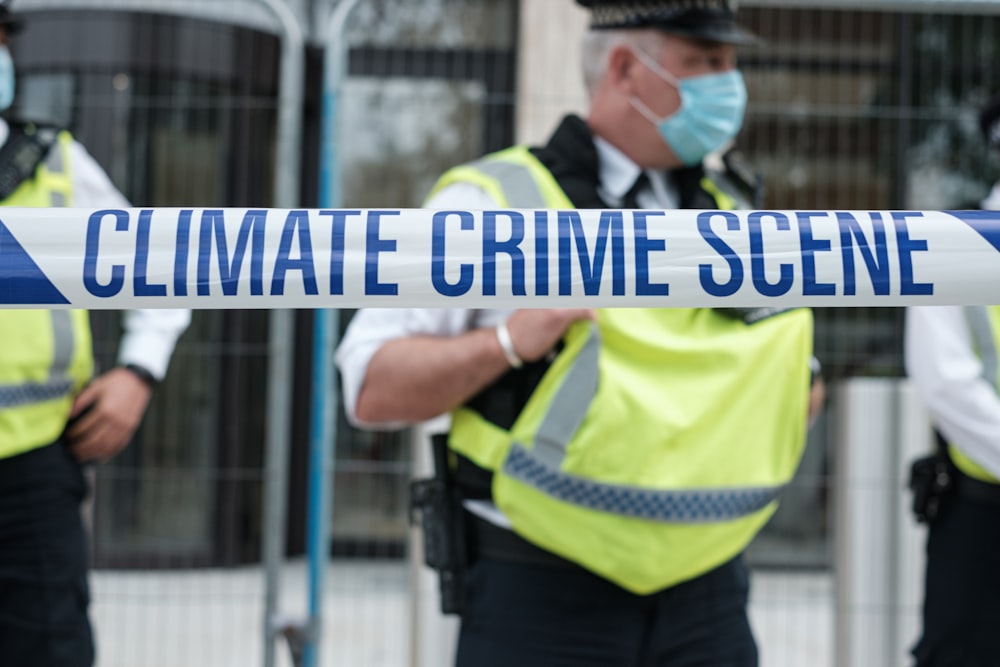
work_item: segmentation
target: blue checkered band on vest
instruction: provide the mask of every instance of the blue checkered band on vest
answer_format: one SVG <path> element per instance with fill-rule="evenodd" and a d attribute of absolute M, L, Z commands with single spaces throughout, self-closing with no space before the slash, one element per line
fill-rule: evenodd
<path fill-rule="evenodd" d="M 777 498 L 780 487 L 721 489 L 656 490 L 619 486 L 590 480 L 567 474 L 553 467 L 520 445 L 514 444 L 505 462 L 503 473 L 554 498 L 586 508 L 645 520 L 680 523 L 705 523 L 737 519 L 761 510 Z"/>
<path fill-rule="evenodd" d="M 68 380 L 62 380 L 44 384 L 30 384 L 11 386 L 0 386 L 0 408 L 8 408 L 42 402 L 59 398 L 69 395 L 72 389 L 72 382 Z"/>

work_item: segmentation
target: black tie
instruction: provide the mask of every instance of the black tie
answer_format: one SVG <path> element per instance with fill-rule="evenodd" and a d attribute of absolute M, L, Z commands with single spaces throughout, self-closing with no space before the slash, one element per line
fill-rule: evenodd
<path fill-rule="evenodd" d="M 628 209 L 635 209 L 640 208 L 637 199 L 638 193 L 649 184 L 649 179 L 645 171 L 641 171 L 635 182 L 623 196 L 622 201 L 623 208 Z"/>

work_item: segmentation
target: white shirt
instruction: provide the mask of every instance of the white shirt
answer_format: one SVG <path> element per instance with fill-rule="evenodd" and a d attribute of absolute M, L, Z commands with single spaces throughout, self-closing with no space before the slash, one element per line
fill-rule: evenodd
<path fill-rule="evenodd" d="M 987 196 L 981 203 L 981 208 L 985 210 L 1000 210 L 1000 183 L 996 183 Z"/>
<path fill-rule="evenodd" d="M 1000 477 L 1000 398 L 997 388 L 984 379 L 982 363 L 976 354 L 968 323 L 962 306 L 916 306 L 907 308 L 904 343 L 906 371 L 917 392 L 927 407 L 936 426 L 947 439 L 994 476 Z M 983 203 L 984 208 L 1000 209 L 1000 186 L 997 186 Z"/>
<path fill-rule="evenodd" d="M 414 335 L 455 336 L 474 328 L 496 326 L 514 311 L 498 309 L 380 309 L 370 308 L 358 311 L 352 320 L 338 349 L 336 357 L 341 373 L 343 398 L 348 419 L 357 426 L 386 429 L 403 427 L 408 424 L 393 422 L 373 424 L 362 423 L 355 415 L 356 402 L 371 358 L 382 345 L 391 340 Z M 621 207 L 623 198 L 639 176 L 642 169 L 620 151 L 602 139 L 595 138 L 599 164 L 599 195 L 609 208 Z M 480 210 L 498 208 L 500 204 L 478 186 L 466 183 L 457 183 L 444 188 L 428 200 L 425 208 L 436 209 Z M 663 173 L 647 172 L 649 186 L 637 193 L 636 198 L 641 208 L 656 209 L 677 208 L 677 196 Z M 469 511 L 498 526 L 511 528 L 510 520 L 491 502 L 467 500 L 462 503 Z M 449 422 L 446 418 L 435 421 L 434 430 L 447 430 Z"/>
<path fill-rule="evenodd" d="M 141 309 L 125 311 L 123 318 L 123 334 L 119 344 L 118 357 L 119 364 L 135 363 L 148 370 L 158 379 L 163 378 L 177 340 L 190 323 L 190 310 L 182 309 Z M 132 206 L 112 183 L 104 171 L 80 143 L 74 140 L 69 147 L 70 157 L 70 169 L 73 192 L 73 207 L 92 209 L 103 208 L 127 209 Z M 0 147 L 5 143 L 9 134 L 9 125 L 0 117 Z"/>
<path fill-rule="evenodd" d="M 399 428 L 407 425 L 395 422 L 368 424 L 360 422 L 355 415 L 356 402 L 371 358 L 382 345 L 391 340 L 416 335 L 455 336 L 476 327 L 494 327 L 511 314 L 512 310 L 424 309 L 384 309 L 368 308 L 359 311 L 349 325 L 336 356 L 341 373 L 343 398 L 348 419 L 355 425 L 371 428 Z M 600 138 L 595 138 L 599 164 L 599 195 L 612 208 L 621 206 L 622 199 L 638 177 L 641 169 L 619 150 Z M 499 203 L 478 186 L 467 183 L 457 183 L 444 188 L 427 201 L 426 208 L 437 209 L 481 210 L 498 208 Z M 669 209 L 677 208 L 677 197 L 663 172 L 647 172 L 651 185 L 637 194 L 637 199 L 642 208 Z"/>

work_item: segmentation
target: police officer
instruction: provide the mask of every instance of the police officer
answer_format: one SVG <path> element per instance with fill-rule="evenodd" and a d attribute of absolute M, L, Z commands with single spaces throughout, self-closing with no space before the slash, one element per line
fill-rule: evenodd
<path fill-rule="evenodd" d="M 142 418 L 155 383 L 164 376 L 176 340 L 188 325 L 190 314 L 187 310 L 132 311 L 125 314 L 117 366 L 94 378 L 89 320 L 86 311 L 0 310 L 0 665 L 86 667 L 94 663 L 94 648 L 88 616 L 87 551 L 80 504 L 87 493 L 81 463 L 108 460 L 126 446 Z M 65 131 L 39 125 L 0 121 L 0 199 L 4 206 L 32 207 L 73 206 L 88 208 L 125 208 L 129 205 L 87 151 Z M 12 0 L 0 0 L 0 109 L 6 110 L 14 101 L 15 75 L 7 38 L 22 31 L 25 18 L 11 10 Z"/>
<path fill-rule="evenodd" d="M 942 443 L 943 474 L 927 478 L 919 492 L 922 497 L 921 517 L 929 522 L 921 638 L 913 650 L 919 667 L 958 665 L 965 667 L 996 665 L 1000 659 L 1000 643 L 996 631 L 1000 618 L 1000 571 L 996 566 L 1000 540 L 1000 420 L 1000 306 L 923 306 L 907 308 L 905 328 L 905 360 L 908 376 L 929 411 Z M 1000 96 L 992 99 L 979 114 L 984 142 L 994 151 L 1000 151 Z M 980 207 L 1000 211 L 1000 185 L 995 185 Z"/>
<path fill-rule="evenodd" d="M 465 507 L 462 528 L 468 565 L 456 661 L 462 667 L 576 665 L 756 665 L 757 649 L 747 617 L 748 573 L 740 554 L 774 511 L 776 491 L 791 478 L 804 445 L 810 389 L 812 314 L 802 309 L 773 313 L 695 309 L 552 309 L 494 310 L 364 309 L 355 316 L 338 352 L 348 415 L 360 426 L 394 427 L 451 413 L 449 442 Z M 445 173 L 426 204 L 434 209 L 553 208 L 733 208 L 748 205 L 736 174 L 710 171 L 703 161 L 735 138 L 743 118 L 747 92 L 736 64 L 736 47 L 754 38 L 737 23 L 734 0 L 577 0 L 592 11 L 592 23 L 583 45 L 583 70 L 590 97 L 588 117 L 566 116 L 544 147 L 514 147 Z"/>

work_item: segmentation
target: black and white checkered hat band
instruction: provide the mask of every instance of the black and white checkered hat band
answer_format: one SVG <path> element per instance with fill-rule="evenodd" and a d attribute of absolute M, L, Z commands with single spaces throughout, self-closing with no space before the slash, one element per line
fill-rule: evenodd
<path fill-rule="evenodd" d="M 686 12 L 699 11 L 732 16 L 737 8 L 737 0 L 672 0 L 656 2 L 617 2 L 596 4 L 592 9 L 592 26 L 597 28 L 632 25 L 642 25 L 670 20 Z"/>

